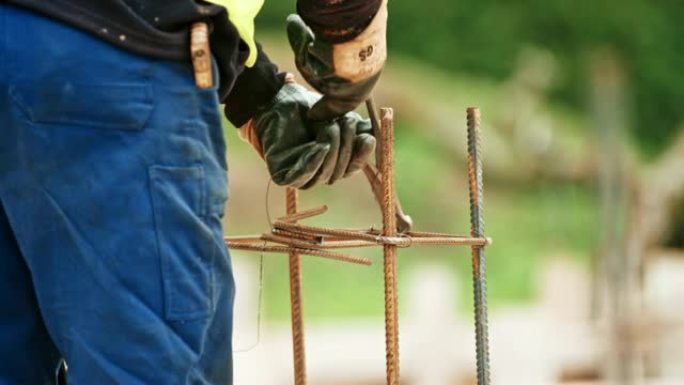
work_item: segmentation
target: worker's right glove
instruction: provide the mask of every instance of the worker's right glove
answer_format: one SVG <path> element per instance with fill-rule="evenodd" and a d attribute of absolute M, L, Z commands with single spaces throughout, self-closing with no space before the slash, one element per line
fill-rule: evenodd
<path fill-rule="evenodd" d="M 365 30 L 350 41 L 333 44 L 315 35 L 298 14 L 291 14 L 287 20 L 287 30 L 289 41 L 295 55 L 295 63 L 299 71 L 311 86 L 324 95 L 312 108 L 308 116 L 315 120 L 333 119 L 349 111 L 353 110 L 361 103 L 367 99 L 379 78 L 386 59 L 387 0 L 383 0 L 377 13 Z"/>
<path fill-rule="evenodd" d="M 373 136 L 370 122 L 355 113 L 348 113 L 334 120 L 321 122 L 310 119 L 307 114 L 311 108 L 319 99 L 320 95 L 309 91 L 299 84 L 289 82 L 284 84 L 271 103 L 240 128 L 240 136 L 251 144 L 265 161 L 272 179 L 276 184 L 305 189 L 318 184 L 331 184 L 360 170 L 374 151 L 376 142 Z"/>

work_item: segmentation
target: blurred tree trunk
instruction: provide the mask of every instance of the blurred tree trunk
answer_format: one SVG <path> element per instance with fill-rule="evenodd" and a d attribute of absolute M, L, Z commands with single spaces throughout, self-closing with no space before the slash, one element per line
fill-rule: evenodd
<path fill-rule="evenodd" d="M 629 224 L 634 223 L 631 194 L 634 190 L 635 168 L 627 157 L 625 146 L 627 135 L 624 71 L 617 57 L 609 51 L 597 51 L 591 57 L 590 65 L 591 75 L 591 103 L 597 134 L 597 145 L 599 160 L 599 181 L 601 214 L 599 255 L 595 263 L 594 296 L 594 310 L 599 319 L 606 320 L 608 329 L 607 338 L 608 343 L 605 357 L 604 376 L 609 382 L 627 385 L 639 384 L 644 376 L 643 355 L 632 332 L 640 306 L 641 288 L 640 282 L 642 254 L 640 249 L 633 247 L 630 237 L 634 234 Z"/>
<path fill-rule="evenodd" d="M 677 224 L 677 209 L 682 207 L 684 196 L 684 133 L 680 134 L 671 146 L 657 161 L 645 166 L 640 165 L 627 149 L 626 94 L 623 73 L 619 60 L 611 52 L 602 51 L 592 56 L 590 64 L 592 92 L 591 99 L 594 120 L 597 130 L 597 147 L 599 151 L 599 183 L 601 206 L 601 235 L 598 255 L 594 263 L 594 287 L 593 312 L 597 319 L 606 321 L 608 342 L 604 373 L 606 379 L 615 383 L 629 385 L 642 383 L 647 375 L 658 375 L 646 365 L 653 346 L 649 340 L 653 335 L 650 315 L 644 313 L 643 278 L 648 265 L 646 257 L 651 250 L 667 242 Z"/>

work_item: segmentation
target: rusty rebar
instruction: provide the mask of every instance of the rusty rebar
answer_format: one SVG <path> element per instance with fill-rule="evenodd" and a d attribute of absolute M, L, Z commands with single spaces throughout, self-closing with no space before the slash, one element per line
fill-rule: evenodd
<path fill-rule="evenodd" d="M 294 381 L 295 385 L 306 385 L 306 365 L 303 324 L 302 300 L 301 295 L 302 291 L 301 284 L 301 256 L 296 252 L 292 250 L 289 254 L 289 268 L 291 307 L 291 318 L 294 365 Z M 292 216 L 296 214 L 298 209 L 298 190 L 289 186 L 286 190 L 286 209 L 287 215 Z"/>
<path fill-rule="evenodd" d="M 243 236 L 224 236 L 224 238 L 223 238 L 226 243 L 235 244 L 251 243 L 260 241 L 262 240 L 261 235 L 247 235 Z"/>
<path fill-rule="evenodd" d="M 249 243 L 226 241 L 225 243 L 231 250 L 240 250 L 267 253 L 284 254 L 288 254 L 292 252 L 296 252 L 300 255 L 312 256 L 316 257 L 361 265 L 371 266 L 373 261 L 368 258 L 339 253 L 327 250 L 312 248 L 304 248 L 281 245 L 267 245 L 263 244 L 263 240 L 261 243 Z"/>
<path fill-rule="evenodd" d="M 399 379 L 398 302 L 397 290 L 396 245 L 384 244 L 383 249 L 385 301 L 386 364 L 387 385 L 399 385 Z M 397 232 L 396 211 L 396 196 L 394 182 L 394 140 L 393 109 L 384 107 L 381 111 L 381 158 L 380 169 L 382 181 L 382 208 L 383 230 L 382 235 L 386 237 L 395 237 Z"/>
<path fill-rule="evenodd" d="M 487 313 L 486 276 L 486 260 L 483 246 L 471 246 L 473 273 L 473 287 L 475 319 L 477 381 L 478 385 L 488 385 L 490 382 Z M 483 175 L 479 136 L 480 132 L 480 112 L 478 108 L 467 108 L 467 130 L 468 170 L 470 205 L 471 236 L 480 238 L 484 237 L 483 203 Z"/>
<path fill-rule="evenodd" d="M 284 229 L 274 228 L 273 227 L 271 231 L 272 234 L 285 237 L 292 238 L 304 241 L 311 244 L 320 244 L 322 241 L 322 236 L 314 234 L 302 232 L 296 232 Z"/>
<path fill-rule="evenodd" d="M 274 229 L 273 233 L 256 236 L 234 237 L 224 237 L 226 241 L 240 249 L 241 245 L 253 244 L 260 248 L 263 244 L 261 240 L 299 248 L 310 249 L 364 248 L 381 246 L 386 244 L 401 247 L 407 247 L 420 245 L 443 246 L 486 246 L 491 243 L 491 239 L 449 235 L 445 236 L 412 236 L 404 235 L 393 237 L 377 236 L 360 232 L 355 234 L 364 237 L 371 235 L 376 238 L 373 240 L 359 239 L 347 237 L 343 238 L 337 237 L 328 237 L 321 235 L 309 236 L 305 233 L 293 233 Z M 317 239 L 313 243 L 307 239 Z"/>
<path fill-rule="evenodd" d="M 335 236 L 346 239 L 355 240 L 366 240 L 376 242 L 380 237 L 379 235 L 369 234 L 352 230 L 343 230 L 297 224 L 277 221 L 274 224 L 274 228 L 278 230 L 283 230 L 295 233 L 324 236 L 326 235 Z"/>
<path fill-rule="evenodd" d="M 293 214 L 288 214 L 285 216 L 278 218 L 279 221 L 288 222 L 294 222 L 305 219 L 320 215 L 326 212 L 328 208 L 325 204 L 322 206 L 297 212 Z"/>
<path fill-rule="evenodd" d="M 323 249 L 350 248 L 357 248 L 378 246 L 378 244 L 373 242 L 353 240 L 349 241 L 336 241 L 313 244 L 303 241 L 285 236 L 270 234 L 263 234 L 260 239 L 268 241 L 298 248 Z"/>
<path fill-rule="evenodd" d="M 326 227 L 303 225 L 296 223 L 282 222 L 278 220 L 269 234 L 236 236 L 227 236 L 223 238 L 228 242 L 234 243 L 257 243 L 264 240 L 296 247 L 317 249 L 367 247 L 388 244 L 404 247 L 415 245 L 457 246 L 461 245 L 472 246 L 488 246 L 493 242 L 489 237 L 475 237 L 451 234 L 440 232 L 412 231 L 392 237 L 383 236 L 382 231 L 373 228 L 357 229 L 330 228 Z"/>
<path fill-rule="evenodd" d="M 374 135 L 378 144 L 376 151 L 376 164 L 380 167 L 383 146 L 380 123 L 378 119 L 374 102 L 372 98 L 366 99 L 366 106 L 373 130 Z M 382 176 L 379 170 L 370 163 L 366 163 L 362 169 L 370 185 L 377 203 L 382 207 Z M 409 231 L 413 225 L 413 220 L 409 215 L 405 214 L 398 198 L 395 196 L 394 201 L 397 230 L 400 234 Z"/>

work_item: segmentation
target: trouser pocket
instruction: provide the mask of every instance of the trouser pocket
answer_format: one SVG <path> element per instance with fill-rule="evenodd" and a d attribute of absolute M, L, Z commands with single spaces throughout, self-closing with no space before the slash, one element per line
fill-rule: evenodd
<path fill-rule="evenodd" d="M 184 167 L 172 167 L 155 165 L 149 169 L 151 191 L 159 253 L 161 262 L 164 297 L 164 310 L 166 319 L 170 321 L 183 321 L 207 317 L 212 313 L 214 301 L 213 289 L 213 268 L 216 249 L 213 245 L 212 230 L 205 222 L 207 202 L 205 183 L 204 168 L 200 165 Z"/>

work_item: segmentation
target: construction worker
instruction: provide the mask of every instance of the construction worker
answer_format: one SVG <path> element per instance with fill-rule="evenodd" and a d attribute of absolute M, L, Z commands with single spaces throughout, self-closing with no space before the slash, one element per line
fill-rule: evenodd
<path fill-rule="evenodd" d="M 312 93 L 276 68 L 253 39 L 253 18 L 261 5 L 259 0 L 7 0 L 0 2 L 0 385 L 54 384 L 55 367 L 62 358 L 68 363 L 68 382 L 73 385 L 232 384 L 231 342 L 234 287 L 229 254 L 222 240 L 221 220 L 227 195 L 227 170 L 219 104 L 225 104 L 225 114 L 263 157 L 275 183 L 302 188 L 332 183 L 359 170 L 376 146 L 368 121 L 350 111 L 369 96 L 385 61 L 386 2 L 378 0 L 298 0 L 298 15 L 288 17 L 287 30 L 301 75 L 324 96 Z M 197 88 L 190 53 L 190 27 L 197 22 L 208 23 L 213 57 L 213 88 Z"/>

